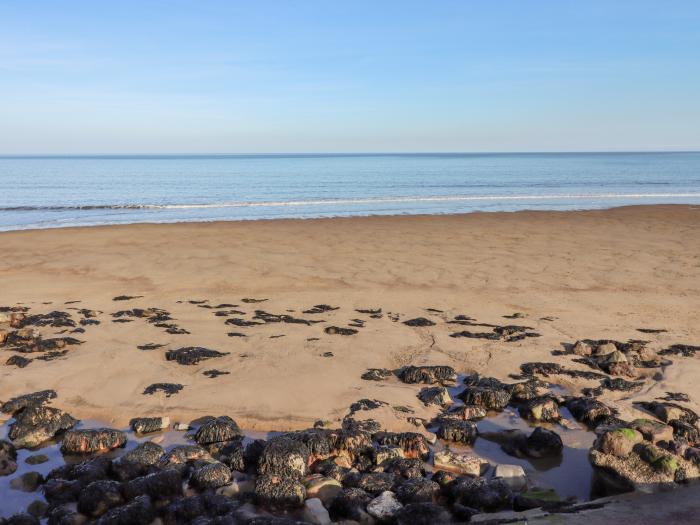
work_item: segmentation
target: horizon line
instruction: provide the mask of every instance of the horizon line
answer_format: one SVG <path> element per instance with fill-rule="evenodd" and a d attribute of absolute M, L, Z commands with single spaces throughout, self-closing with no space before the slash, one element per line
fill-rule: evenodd
<path fill-rule="evenodd" d="M 0 153 L 0 158 L 6 159 L 17 158 L 78 158 L 161 157 L 286 157 L 325 156 L 329 157 L 352 156 L 403 156 L 458 155 L 533 155 L 548 154 L 552 155 L 583 154 L 663 154 L 686 153 L 700 153 L 700 149 L 687 149 L 677 150 L 667 149 L 629 150 L 621 149 L 619 150 L 571 150 L 493 151 L 423 151 L 407 152 L 393 151 L 373 152 L 369 151 L 341 152 L 240 152 L 236 153 L 216 152 L 197 153 L 191 152 L 176 153 L 160 152 L 138 153 L 121 152 L 117 153 Z"/>

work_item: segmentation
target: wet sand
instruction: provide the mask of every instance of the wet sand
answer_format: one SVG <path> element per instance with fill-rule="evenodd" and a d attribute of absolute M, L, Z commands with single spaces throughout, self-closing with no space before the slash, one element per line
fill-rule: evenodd
<path fill-rule="evenodd" d="M 646 339 L 654 351 L 677 343 L 700 344 L 700 208 L 689 206 L 638 206 L 603 211 L 494 213 L 445 216 L 396 217 L 119 226 L 0 233 L 0 306 L 27 305 L 30 315 L 57 310 L 69 312 L 77 322 L 83 317 L 71 308 L 95 310 L 100 325 L 87 325 L 83 334 L 59 334 L 64 328 L 39 327 L 43 336 L 69 335 L 83 341 L 55 361 L 32 361 L 25 369 L 3 364 L 12 353 L 3 349 L 0 367 L 0 399 L 52 387 L 59 394 L 53 404 L 82 419 L 99 419 L 122 427 L 134 416 L 167 415 L 174 421 L 209 415 L 229 414 L 245 429 L 274 430 L 305 428 L 320 420 L 339 422 L 358 398 L 380 399 L 389 405 L 370 414 L 392 430 L 415 428 L 393 406 L 409 406 L 417 417 L 433 417 L 438 407 L 426 408 L 416 397 L 416 388 L 393 379 L 386 382 L 363 381 L 360 376 L 368 368 L 397 368 L 410 364 L 446 364 L 463 373 L 475 371 L 506 380 L 525 361 L 558 362 L 572 369 L 589 370 L 569 355 L 551 355 L 577 339 Z M 605 392 L 601 399 L 620 409 L 623 419 L 642 415 L 631 406 L 634 400 L 651 400 L 669 391 L 689 394 L 688 407 L 700 412 L 700 358 L 672 357 L 673 365 L 655 371 L 639 392 Z M 464 314 L 479 323 L 526 325 L 541 336 L 513 342 L 449 337 L 466 327 L 445 322 Z M 162 308 L 186 334 L 171 334 L 139 317 L 125 323 L 115 322 L 114 312 L 136 308 Z M 229 354 L 188 366 L 165 360 L 165 351 L 197 345 Z M 224 323 L 232 317 L 252 321 L 256 310 L 325 322 L 313 324 L 268 323 L 244 327 Z M 173 396 L 142 394 L 151 383 L 179 383 L 185 387 Z M 600 382 L 553 375 L 550 380 L 573 392 Z M 326 334 L 325 327 L 364 324 L 353 336 Z M 418 317 L 430 319 L 435 326 L 410 327 L 402 321 Z M 318 303 L 339 308 L 325 313 L 302 313 Z M 213 379 L 202 374 L 213 368 L 230 373 Z M 382 308 L 381 319 L 355 310 Z M 165 345 L 151 351 L 136 348 L 149 343 Z M 126 301 L 112 301 L 118 295 L 144 296 Z M 665 329 L 662 333 L 640 333 L 639 328 Z M 243 302 L 246 298 L 266 299 L 260 303 Z M 216 311 L 241 311 L 218 317 Z M 223 303 L 237 306 L 206 309 Z M 246 337 L 228 337 L 234 331 Z"/>

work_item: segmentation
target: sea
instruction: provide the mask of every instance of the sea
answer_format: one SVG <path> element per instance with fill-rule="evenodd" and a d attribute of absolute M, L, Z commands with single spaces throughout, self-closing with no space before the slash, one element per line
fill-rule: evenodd
<path fill-rule="evenodd" d="M 567 210 L 598 209 L 641 204 L 700 204 L 700 152 L 645 153 L 367 154 L 35 156 L 0 156 L 0 231 L 28 229 L 136 223 L 159 223 L 382 215 L 449 214 L 476 212 L 512 212 L 520 210 Z"/>

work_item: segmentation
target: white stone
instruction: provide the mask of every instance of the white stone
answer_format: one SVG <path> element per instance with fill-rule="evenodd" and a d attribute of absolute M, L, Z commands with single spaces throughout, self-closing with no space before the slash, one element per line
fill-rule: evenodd
<path fill-rule="evenodd" d="M 310 523 L 317 525 L 327 525 L 331 524 L 330 515 L 323 505 L 320 499 L 316 498 L 310 498 L 305 501 L 302 513 L 302 519 Z"/>
<path fill-rule="evenodd" d="M 385 491 L 367 504 L 367 512 L 373 517 L 379 520 L 388 521 L 392 519 L 403 507 L 393 492 L 389 491 Z"/>
<path fill-rule="evenodd" d="M 188 424 L 184 423 L 175 423 L 173 427 L 174 430 L 179 431 L 186 431 L 190 429 L 190 427 Z"/>
<path fill-rule="evenodd" d="M 505 482 L 514 490 L 523 490 L 527 485 L 527 478 L 524 470 L 520 465 L 504 464 L 498 464 L 495 469 L 494 478 L 502 479 Z"/>

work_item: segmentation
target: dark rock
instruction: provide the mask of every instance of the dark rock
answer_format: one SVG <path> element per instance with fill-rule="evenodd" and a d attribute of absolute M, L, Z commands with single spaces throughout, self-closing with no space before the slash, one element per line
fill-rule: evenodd
<path fill-rule="evenodd" d="M 304 486 L 298 479 L 281 477 L 274 475 L 262 474 L 256 479 L 255 486 L 255 497 L 258 504 L 268 507 L 278 509 L 289 509 L 299 507 L 303 505 L 306 495 L 306 490 Z"/>
<path fill-rule="evenodd" d="M 366 372 L 362 374 L 361 379 L 375 381 L 382 381 L 392 376 L 392 371 L 387 369 L 379 368 L 369 368 Z"/>
<path fill-rule="evenodd" d="M 471 421 L 450 419 L 441 419 L 437 434 L 440 439 L 467 444 L 472 444 L 476 439 L 478 435 L 477 425 Z"/>
<path fill-rule="evenodd" d="M 362 432 L 371 435 L 381 431 L 382 427 L 380 423 L 373 419 L 369 419 L 359 420 L 348 416 L 343 419 L 342 424 L 343 431 L 344 430 L 355 432 Z"/>
<path fill-rule="evenodd" d="M 345 477 L 342 484 L 347 487 L 352 487 L 359 488 L 372 495 L 376 496 L 385 491 L 390 491 L 396 482 L 396 478 L 392 473 L 384 472 L 372 472 L 368 473 L 352 473 Z"/>
<path fill-rule="evenodd" d="M 231 479 L 231 471 L 225 464 L 218 462 L 209 463 L 195 470 L 190 479 L 190 483 L 195 487 L 201 490 L 214 489 L 221 487 L 229 483 Z"/>
<path fill-rule="evenodd" d="M 32 359 L 26 358 L 20 355 L 13 355 L 4 363 L 8 366 L 16 366 L 19 368 L 24 368 L 31 363 Z"/>
<path fill-rule="evenodd" d="M 433 326 L 436 324 L 427 318 L 421 317 L 416 318 L 404 321 L 403 324 L 413 327 L 426 327 Z"/>
<path fill-rule="evenodd" d="M 154 394 L 159 391 L 165 392 L 166 397 L 176 394 L 182 390 L 184 386 L 180 384 L 166 383 L 154 383 L 145 388 L 143 394 L 146 395 L 150 395 Z"/>
<path fill-rule="evenodd" d="M 210 378 L 215 378 L 221 375 L 227 375 L 231 373 L 229 372 L 216 369 L 210 369 L 212 370 L 207 370 L 203 372 L 203 376 L 204 375 Z"/>
<path fill-rule="evenodd" d="M 46 501 L 53 507 L 77 501 L 81 491 L 85 484 L 77 480 L 54 479 L 50 479 L 43 485 L 43 491 Z"/>
<path fill-rule="evenodd" d="M 222 416 L 208 420 L 200 427 L 195 434 L 194 439 L 198 444 L 203 445 L 229 441 L 243 436 L 242 432 L 235 421 L 231 418 L 227 416 Z"/>
<path fill-rule="evenodd" d="M 536 421 L 559 421 L 561 417 L 558 404 L 553 398 L 546 396 L 530 399 L 524 406 L 520 408 L 520 414 L 522 417 Z"/>
<path fill-rule="evenodd" d="M 197 445 L 178 445 L 174 447 L 161 458 L 158 464 L 161 468 L 175 468 L 183 465 L 189 462 L 202 459 L 204 460 L 208 460 L 212 459 L 210 453 L 205 449 Z"/>
<path fill-rule="evenodd" d="M 141 477 L 123 483 L 122 488 L 123 494 L 127 500 L 135 499 L 142 495 L 146 495 L 153 499 L 166 499 L 170 497 L 181 496 L 183 492 L 182 480 L 179 472 L 174 469 L 166 469 Z"/>
<path fill-rule="evenodd" d="M 430 451 L 428 443 L 426 439 L 422 434 L 410 432 L 397 433 L 387 432 L 380 432 L 373 436 L 379 445 L 399 447 L 403 449 L 405 456 L 411 458 L 427 459 L 429 455 Z"/>
<path fill-rule="evenodd" d="M 127 438 L 125 433 L 119 430 L 106 428 L 98 429 L 84 429 L 67 431 L 64 435 L 60 451 L 64 454 L 79 454 L 103 452 L 122 447 L 126 444 Z"/>
<path fill-rule="evenodd" d="M 111 509 L 97 521 L 97 525 L 148 525 L 156 518 L 156 513 L 149 497 L 144 495 L 136 497 L 133 501 L 126 505 Z"/>
<path fill-rule="evenodd" d="M 492 410 L 502 410 L 510 402 L 511 396 L 508 390 L 496 387 L 484 386 L 469 386 L 456 396 L 466 404 L 480 406 Z"/>
<path fill-rule="evenodd" d="M 329 507 L 329 511 L 331 518 L 335 521 L 346 519 L 361 521 L 366 514 L 365 509 L 367 505 L 373 498 L 363 490 L 358 488 L 343 488 L 332 501 Z"/>
<path fill-rule="evenodd" d="M 17 469 L 17 454 L 15 446 L 11 442 L 4 440 L 0 440 L 0 476 L 6 476 L 14 473 Z"/>
<path fill-rule="evenodd" d="M 270 476 L 280 476 L 284 478 L 301 479 L 307 472 L 311 454 L 308 447 L 302 442 L 285 436 L 279 436 L 268 441 L 260 456 L 258 467 L 258 473 L 262 475 L 266 474 Z"/>
<path fill-rule="evenodd" d="M 137 346 L 137 349 L 144 351 L 149 351 L 161 348 L 165 346 L 166 345 L 161 344 L 150 343 L 146 344 Z"/>
<path fill-rule="evenodd" d="M 400 370 L 398 374 L 399 378 L 405 383 L 413 384 L 418 383 L 434 384 L 435 383 L 452 383 L 456 378 L 456 372 L 451 366 L 407 366 Z"/>
<path fill-rule="evenodd" d="M 335 307 L 325 304 L 314 305 L 312 308 L 303 311 L 303 313 L 308 314 L 317 314 L 337 310 L 339 309 L 339 307 Z"/>
<path fill-rule="evenodd" d="M 333 326 L 329 326 L 324 329 L 324 333 L 331 335 L 339 335 L 348 336 L 353 335 L 358 333 L 358 329 L 349 328 L 345 328 Z"/>
<path fill-rule="evenodd" d="M 48 403 L 50 399 L 54 399 L 58 396 L 54 390 L 44 390 L 15 397 L 2 404 L 0 411 L 4 413 L 14 414 L 30 406 L 41 405 Z"/>
<path fill-rule="evenodd" d="M 692 446 L 700 445 L 700 430 L 698 427 L 697 423 L 690 423 L 680 420 L 671 420 L 669 424 L 673 429 L 674 437 L 684 439 Z"/>
<path fill-rule="evenodd" d="M 88 484 L 80 493 L 77 508 L 79 512 L 93 518 L 101 516 L 110 509 L 121 505 L 125 502 L 121 492 L 121 486 L 119 482 L 107 480 L 101 480 Z"/>
<path fill-rule="evenodd" d="M 696 353 L 700 352 L 700 346 L 687 345 L 683 344 L 674 344 L 669 347 L 658 352 L 658 354 L 663 356 L 672 355 L 676 355 L 686 357 L 693 357 Z"/>
<path fill-rule="evenodd" d="M 167 429 L 170 421 L 168 417 L 144 417 L 140 418 L 134 418 L 130 420 L 129 425 L 134 432 L 142 434 L 156 432 Z"/>
<path fill-rule="evenodd" d="M 6 519 L 0 518 L 2 525 L 39 525 L 40 521 L 34 516 L 28 513 L 21 513 L 19 514 L 15 514 Z"/>
<path fill-rule="evenodd" d="M 144 297 L 142 296 L 133 296 L 121 295 L 113 298 L 113 301 L 126 301 L 135 299 Z"/>
<path fill-rule="evenodd" d="M 614 409 L 597 400 L 586 397 L 575 397 L 567 400 L 565 405 L 570 411 L 576 420 L 590 425 L 595 426 L 601 418 L 608 416 L 614 416 L 618 413 Z"/>
<path fill-rule="evenodd" d="M 644 383 L 643 381 L 633 382 L 625 380 L 621 378 L 608 378 L 601 380 L 601 387 L 609 390 L 616 391 L 622 391 L 626 392 L 637 391 L 641 389 Z"/>
<path fill-rule="evenodd" d="M 399 482 L 394 489 L 397 497 L 402 504 L 419 503 L 434 502 L 437 498 L 440 491 L 440 486 L 434 481 L 423 478 L 409 478 Z"/>
<path fill-rule="evenodd" d="M 539 391 L 541 386 L 543 386 L 541 382 L 535 379 L 526 381 L 509 385 L 508 384 L 506 389 L 511 393 L 511 401 L 522 402 L 527 402 L 540 397 Z"/>
<path fill-rule="evenodd" d="M 175 361 L 181 365 L 195 365 L 203 360 L 229 355 L 229 352 L 221 352 L 200 347 L 185 347 L 174 350 L 170 350 L 165 353 L 166 360 L 171 361 Z"/>
<path fill-rule="evenodd" d="M 453 402 L 447 389 L 441 386 L 439 387 L 425 387 L 419 392 L 418 397 L 425 405 L 437 405 L 442 407 L 446 407 L 452 404 Z"/>
<path fill-rule="evenodd" d="M 469 507 L 488 512 L 494 512 L 502 510 L 511 509 L 513 502 L 513 494 L 507 483 L 502 480 L 498 479 L 487 480 L 483 478 L 459 477 L 447 487 L 453 502 Z"/>
<path fill-rule="evenodd" d="M 159 445 L 155 443 L 146 441 L 111 462 L 111 471 L 114 477 L 120 481 L 124 481 L 148 474 L 151 468 L 157 464 L 164 452 L 163 448 Z"/>
<path fill-rule="evenodd" d="M 407 479 L 414 478 L 421 478 L 426 475 L 425 464 L 421 459 L 415 458 L 398 458 L 389 462 L 389 463 L 385 468 L 385 472 L 390 473 L 396 476 Z"/>
<path fill-rule="evenodd" d="M 18 448 L 33 448 L 54 437 L 60 432 L 71 429 L 78 421 L 66 413 L 58 409 L 35 404 L 23 409 L 20 413 L 15 415 L 15 422 L 10 426 L 9 437 Z"/>
<path fill-rule="evenodd" d="M 56 468 L 47 474 L 47 478 L 53 479 L 76 480 L 86 485 L 94 481 L 105 479 L 108 477 L 111 461 L 108 457 L 99 456 L 79 463 L 69 463 Z"/>
<path fill-rule="evenodd" d="M 537 426 L 527 439 L 526 448 L 525 452 L 530 457 L 539 458 L 560 455 L 563 449 L 563 443 L 560 436 L 556 432 Z"/>
<path fill-rule="evenodd" d="M 29 456 L 25 459 L 25 463 L 32 465 L 42 464 L 48 462 L 49 460 L 48 456 L 44 454 L 37 454 Z M 0 444 L 0 449 L 2 446 L 0 442 Z"/>
<path fill-rule="evenodd" d="M 24 492 L 33 492 L 37 490 L 40 485 L 44 482 L 43 476 L 37 472 L 29 471 L 15 478 L 10 481 L 10 488 Z"/>
<path fill-rule="evenodd" d="M 674 420 L 679 420 L 687 423 L 694 424 L 698 422 L 699 418 L 697 414 L 690 409 L 682 406 L 676 403 L 666 402 L 659 402 L 653 401 L 651 402 L 640 402 L 639 405 L 646 410 L 652 413 L 664 422 L 669 423 Z"/>
<path fill-rule="evenodd" d="M 421 503 L 413 503 L 406 505 L 396 513 L 395 519 L 397 525 L 425 525 L 448 524 L 453 522 L 449 513 L 445 508 L 433 503 L 425 502 Z"/>
<path fill-rule="evenodd" d="M 365 411 L 374 410 L 383 406 L 389 405 L 386 402 L 374 399 L 375 400 L 367 399 L 361 399 L 354 403 L 350 407 L 350 413 L 352 414 L 359 411 Z"/>

